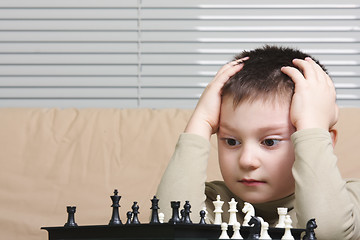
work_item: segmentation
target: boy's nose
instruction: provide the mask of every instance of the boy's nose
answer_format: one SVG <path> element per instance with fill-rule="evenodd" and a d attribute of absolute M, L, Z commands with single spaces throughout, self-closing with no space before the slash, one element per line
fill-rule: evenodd
<path fill-rule="evenodd" d="M 260 167 L 260 162 L 258 158 L 257 157 L 256 151 L 250 147 L 244 146 L 240 153 L 239 158 L 239 165 L 241 169 L 248 170 L 254 170 Z"/>

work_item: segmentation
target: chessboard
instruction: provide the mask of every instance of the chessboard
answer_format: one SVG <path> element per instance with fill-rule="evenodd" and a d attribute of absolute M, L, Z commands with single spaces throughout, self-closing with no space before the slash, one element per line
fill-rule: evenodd
<path fill-rule="evenodd" d="M 302 229 L 292 228 L 290 216 L 286 214 L 288 209 L 278 208 L 279 218 L 279 222 L 275 228 L 269 228 L 267 223 L 263 221 L 261 217 L 257 217 L 251 204 L 245 203 L 242 211 L 246 213 L 242 227 L 236 218 L 235 212 L 237 212 L 235 199 L 229 202 L 230 208 L 230 218 L 228 223 L 221 221 L 222 206 L 224 202 L 222 202 L 219 195 L 214 203 L 215 209 L 215 220 L 214 224 L 206 224 L 206 208 L 200 211 L 200 219 L 199 223 L 193 223 L 190 218 L 191 208 L 189 201 L 185 201 L 184 207 L 180 212 L 180 201 L 171 201 L 172 212 L 172 216 L 166 224 L 164 221 L 164 217 L 162 213 L 158 213 L 158 199 L 154 196 L 151 207 L 152 213 L 150 222 L 144 224 L 139 222 L 138 216 L 139 212 L 139 207 L 135 201 L 132 207 L 132 211 L 127 211 L 127 219 L 125 223 L 120 220 L 119 209 L 120 205 L 119 203 L 121 196 L 118 195 L 118 191 L 116 189 L 113 196 L 110 196 L 112 200 L 112 215 L 108 224 L 104 225 L 87 225 L 79 226 L 75 221 L 76 206 L 67 206 L 68 219 L 64 226 L 50 227 L 42 227 L 41 229 L 48 231 L 49 240 L 77 240 L 81 239 L 106 240 L 127 240 L 142 239 L 147 240 L 158 239 L 165 240 L 169 239 L 178 240 L 201 239 L 201 240 L 220 239 L 243 239 L 254 240 L 258 239 L 305 240 L 316 240 L 314 229 L 317 227 L 314 219 L 309 220 L 306 229 Z"/>
<path fill-rule="evenodd" d="M 116 239 L 127 240 L 141 239 L 148 240 L 182 240 L 197 239 L 202 240 L 219 239 L 222 232 L 220 225 L 208 224 L 174 224 L 165 223 L 161 224 L 147 224 L 125 225 L 125 224 L 116 226 L 106 225 L 95 225 L 71 227 L 42 227 L 49 232 L 49 240 L 76 240 L 74 239 L 112 240 Z M 268 230 L 271 239 L 281 239 L 285 230 L 280 228 L 271 228 Z M 240 232 L 243 239 L 260 239 L 258 238 L 248 238 L 252 227 L 241 227 Z M 306 229 L 290 229 L 294 239 L 301 239 L 301 235 Z M 230 238 L 233 234 L 233 228 L 229 225 L 227 233 Z"/>

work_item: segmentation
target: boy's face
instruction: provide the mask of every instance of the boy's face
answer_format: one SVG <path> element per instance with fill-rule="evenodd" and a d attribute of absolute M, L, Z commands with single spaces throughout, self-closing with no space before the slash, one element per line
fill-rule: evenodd
<path fill-rule="evenodd" d="M 289 113 L 290 107 L 290 103 L 274 103 L 270 101 L 266 102 L 260 100 L 256 100 L 251 103 L 246 101 L 241 103 L 234 109 L 232 97 L 224 97 L 222 101 L 218 137 L 218 145 L 219 159 L 222 175 L 226 184 L 231 191 L 243 200 L 252 203 L 260 203 L 280 199 L 294 193 L 295 182 L 291 172 L 294 159 L 294 151 L 290 136 L 296 130 L 291 123 Z"/>

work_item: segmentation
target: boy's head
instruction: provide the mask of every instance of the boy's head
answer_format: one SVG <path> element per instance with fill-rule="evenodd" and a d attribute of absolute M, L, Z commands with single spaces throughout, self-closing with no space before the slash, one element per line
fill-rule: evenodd
<path fill-rule="evenodd" d="M 218 145 L 219 161 L 222 175 L 227 186 L 231 191 L 245 201 L 252 203 L 262 203 L 277 200 L 288 196 L 294 193 L 295 181 L 292 175 L 292 167 L 295 159 L 294 148 L 291 141 L 291 135 L 296 131 L 290 120 L 290 105 L 294 89 L 294 83 L 289 77 L 281 72 L 282 66 L 294 66 L 291 61 L 296 58 L 304 59 L 307 55 L 299 51 L 290 48 L 266 47 L 243 53 L 235 58 L 239 59 L 245 57 L 250 57 L 244 63 L 244 67 L 225 84 L 222 90 L 222 99 L 218 134 Z"/>
<path fill-rule="evenodd" d="M 234 99 L 234 106 L 236 106 L 243 101 L 253 101 L 258 99 L 267 100 L 283 101 L 290 102 L 292 96 L 294 91 L 294 84 L 290 77 L 280 71 L 282 66 L 294 66 L 292 62 L 293 59 L 304 59 L 311 56 L 298 50 L 283 47 L 267 46 L 250 51 L 245 51 L 234 58 L 239 59 L 246 57 L 250 58 L 245 61 L 243 69 L 228 80 L 222 90 L 223 97 L 229 95 Z M 315 61 L 326 71 L 326 70 L 319 62 L 312 58 Z"/>

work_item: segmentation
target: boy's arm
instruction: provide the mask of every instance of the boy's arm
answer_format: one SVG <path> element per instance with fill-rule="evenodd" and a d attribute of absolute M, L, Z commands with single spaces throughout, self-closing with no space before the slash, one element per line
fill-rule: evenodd
<path fill-rule="evenodd" d="M 241 70 L 243 64 L 239 64 L 239 60 L 228 63 L 223 66 L 218 72 L 214 78 L 205 89 L 188 123 L 184 133 L 180 137 L 173 155 L 164 174 L 158 187 L 157 194 L 159 200 L 160 211 L 164 213 L 167 220 L 171 218 L 172 212 L 170 205 L 170 201 L 181 201 L 183 205 L 185 200 L 189 200 L 192 207 L 192 220 L 198 223 L 199 216 L 199 212 L 205 205 L 206 196 L 205 195 L 205 187 L 207 163 L 210 149 L 210 145 L 209 140 L 212 134 L 217 131 L 220 111 L 221 99 L 221 90 L 224 84 L 232 75 Z"/>
<path fill-rule="evenodd" d="M 329 131 L 333 132 L 332 128 L 337 121 L 338 117 L 338 108 L 335 102 L 336 98 L 335 88 L 329 76 L 311 59 L 309 58 L 303 60 L 293 60 L 294 65 L 304 73 L 302 74 L 297 68 L 287 67 L 282 68 L 283 72 L 291 77 L 295 84 L 295 92 L 292 100 L 290 113 L 291 121 L 298 131 L 292 135 L 295 152 L 295 160 L 293 168 L 293 173 L 296 184 L 295 190 L 296 200 L 296 212 L 299 223 L 304 228 L 307 220 L 315 217 L 318 225 L 316 232 L 319 239 L 354 239 L 355 236 L 359 237 L 359 194 L 355 194 L 342 178 L 336 165 L 337 159 L 333 152 L 333 145 Z"/>
<path fill-rule="evenodd" d="M 209 140 L 212 134 L 216 133 L 218 128 L 219 118 L 220 114 L 221 98 L 221 90 L 224 85 L 229 79 L 232 76 L 237 72 L 241 70 L 243 66 L 242 62 L 248 59 L 247 57 L 230 62 L 222 67 L 217 73 L 214 78 L 207 86 L 201 96 L 195 109 L 193 114 L 190 119 L 185 129 L 185 133 L 191 133 L 199 135 Z"/>

